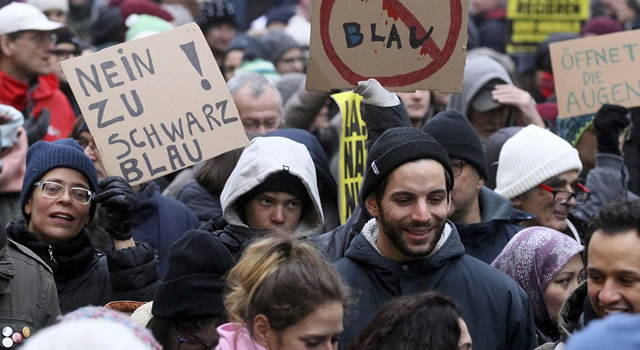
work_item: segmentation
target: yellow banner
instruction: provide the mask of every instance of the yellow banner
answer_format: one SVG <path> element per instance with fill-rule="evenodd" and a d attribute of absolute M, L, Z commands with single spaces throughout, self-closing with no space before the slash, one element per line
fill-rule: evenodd
<path fill-rule="evenodd" d="M 340 223 L 344 224 L 355 208 L 358 202 L 358 195 L 366 165 L 366 151 L 365 144 L 367 137 L 367 128 L 362 118 L 360 108 L 362 100 L 361 96 L 352 92 L 335 93 L 331 96 L 340 108 L 342 119 L 342 129 L 340 137 L 339 190 Z"/>

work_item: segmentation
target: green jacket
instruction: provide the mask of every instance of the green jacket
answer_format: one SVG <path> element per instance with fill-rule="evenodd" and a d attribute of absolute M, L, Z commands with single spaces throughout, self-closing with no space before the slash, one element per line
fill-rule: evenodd
<path fill-rule="evenodd" d="M 56 285 L 51 270 L 37 255 L 27 248 L 11 240 L 5 239 L 0 248 L 0 330 L 5 338 L 9 326 L 12 333 L 20 333 L 25 339 L 36 331 L 54 323 L 60 314 Z"/>

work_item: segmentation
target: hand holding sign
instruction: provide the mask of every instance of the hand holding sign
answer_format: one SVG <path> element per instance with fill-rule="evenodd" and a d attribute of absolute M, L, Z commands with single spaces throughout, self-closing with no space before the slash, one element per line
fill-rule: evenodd
<path fill-rule="evenodd" d="M 167 32 L 107 48 L 90 56 L 74 58 L 60 63 L 67 77 L 96 143 L 108 175 L 120 175 L 133 185 L 159 177 L 213 157 L 226 151 L 245 146 L 248 142 L 229 91 L 202 33 L 196 24 L 192 23 Z"/>

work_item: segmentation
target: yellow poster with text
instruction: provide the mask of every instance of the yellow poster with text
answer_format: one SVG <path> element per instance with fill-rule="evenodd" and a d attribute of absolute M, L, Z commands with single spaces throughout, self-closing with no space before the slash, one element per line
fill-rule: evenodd
<path fill-rule="evenodd" d="M 340 220 L 341 224 L 344 224 L 355 208 L 358 201 L 358 195 L 364 173 L 366 162 L 366 152 L 365 143 L 367 139 L 367 129 L 361 115 L 361 109 L 362 97 L 355 93 L 349 91 L 335 94 L 331 96 L 340 108 L 342 119 L 342 126 L 340 138 L 339 187 L 339 198 Z"/>

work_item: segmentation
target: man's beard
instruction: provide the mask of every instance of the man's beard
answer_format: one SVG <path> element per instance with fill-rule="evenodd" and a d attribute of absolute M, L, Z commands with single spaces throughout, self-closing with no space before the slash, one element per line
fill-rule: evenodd
<path fill-rule="evenodd" d="M 446 220 L 438 221 L 440 220 L 434 217 L 428 222 L 413 221 L 407 225 L 402 225 L 402 224 L 395 226 L 387 221 L 383 210 L 380 211 L 379 223 L 381 230 L 388 238 L 396 249 L 405 256 L 415 258 L 421 258 L 429 256 L 434 250 L 436 245 L 440 239 L 444 230 Z M 420 250 L 415 250 L 410 248 L 403 236 L 403 227 L 410 228 L 415 228 L 434 227 L 432 240 L 428 242 L 427 246 Z"/>

